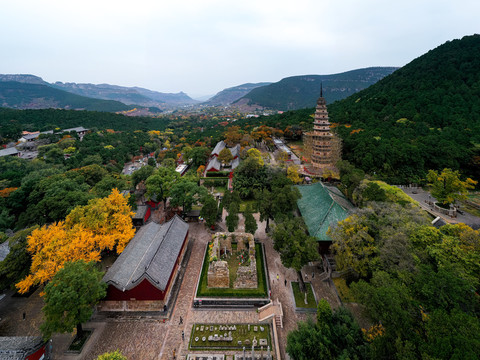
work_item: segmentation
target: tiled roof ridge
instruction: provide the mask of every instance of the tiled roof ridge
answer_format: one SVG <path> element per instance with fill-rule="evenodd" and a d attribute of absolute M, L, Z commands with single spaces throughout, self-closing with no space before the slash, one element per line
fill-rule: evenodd
<path fill-rule="evenodd" d="M 332 200 L 330 205 L 328 209 L 325 213 L 322 219 L 319 223 L 319 225 L 315 232 L 313 233 L 316 235 L 322 226 L 329 214 L 331 210 L 335 203 L 335 202 L 330 195 L 331 200 Z"/>
<path fill-rule="evenodd" d="M 339 206 L 344 210 L 348 212 L 349 210 L 347 209 L 343 206 L 337 201 L 336 202 L 335 197 L 340 197 L 339 195 L 335 194 L 326 186 L 322 183 L 320 182 L 327 192 L 330 198 L 332 199 L 333 203 L 337 204 Z M 330 210 L 333 205 L 332 203 L 332 205 L 327 212 L 327 214 L 328 214 Z M 343 199 L 347 200 L 346 198 Z M 325 219 L 324 217 L 323 222 Z"/>
<path fill-rule="evenodd" d="M 168 227 L 164 234 L 160 243 L 156 251 L 150 260 L 148 264 L 145 269 L 145 273 L 149 269 L 158 252 L 162 245 L 170 230 L 173 226 L 173 224 L 177 218 L 179 218 L 177 214 L 175 214 L 173 218 L 169 221 L 166 223 L 168 223 Z"/>
<path fill-rule="evenodd" d="M 144 270 L 137 278 L 132 280 L 132 278 L 136 271 L 140 265 L 141 261 L 139 261 L 139 263 L 133 272 L 132 275 L 127 283 L 135 283 L 141 279 L 145 277 L 147 277 L 155 283 L 159 284 L 159 281 L 152 278 L 148 272 L 149 269 L 152 263 L 161 247 L 162 244 L 167 236 L 167 235 L 169 231 L 172 227 L 172 225 L 176 217 L 178 217 L 176 214 L 175 215 L 171 220 L 167 222 L 168 226 L 168 228 L 167 229 L 163 235 L 161 240 L 155 252 L 151 257 L 148 263 L 144 268 Z M 153 238 L 152 240 L 144 255 L 148 253 L 148 249 L 155 243 L 156 245 L 156 243 Z"/>
<path fill-rule="evenodd" d="M 127 286 L 130 282 L 134 283 L 140 279 L 141 278 L 142 278 L 148 268 L 147 266 L 142 273 L 137 279 L 133 280 L 132 279 L 136 271 L 140 265 L 142 261 L 142 260 L 148 253 L 148 251 L 152 246 L 154 242 L 154 237 L 145 251 L 142 257 L 133 271 L 130 277 L 126 283 Z M 146 229 L 145 227 L 144 229 Z"/>

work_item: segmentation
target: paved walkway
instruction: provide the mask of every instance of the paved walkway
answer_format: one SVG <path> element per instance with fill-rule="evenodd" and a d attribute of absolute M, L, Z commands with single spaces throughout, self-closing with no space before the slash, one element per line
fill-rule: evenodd
<path fill-rule="evenodd" d="M 194 239 L 192 252 L 185 270 L 185 274 L 179 291 L 176 304 L 172 310 L 170 319 L 165 321 L 159 317 L 153 316 L 128 316 L 87 323 L 84 328 L 95 328 L 94 335 L 88 342 L 81 355 L 64 354 L 72 337 L 65 335 L 58 335 L 54 337 L 54 359 L 78 360 L 82 359 L 93 360 L 100 354 L 119 349 L 129 360 L 172 359 L 174 350 L 178 359 L 185 359 L 188 352 L 188 342 L 193 323 L 215 323 L 219 324 L 238 323 L 258 323 L 258 315 L 256 310 L 233 310 L 197 309 L 192 306 L 197 280 L 202 267 L 204 250 L 206 245 L 211 239 L 211 233 L 206 230 L 204 225 L 199 223 L 190 223 L 190 236 Z M 272 295 L 273 299 L 279 299 L 283 306 L 284 318 L 284 329 L 278 329 L 279 343 L 281 351 L 280 358 L 285 359 L 286 336 L 289 331 L 295 329 L 298 321 L 307 319 L 308 314 L 295 313 L 293 299 L 289 285 L 285 286 L 285 281 L 297 281 L 297 275 L 294 270 L 285 268 L 281 263 L 279 255 L 273 248 L 272 240 L 265 234 L 265 224 L 258 221 L 259 227 L 255 237 L 264 243 Z M 333 307 L 338 306 L 335 294 L 326 282 L 316 282 L 314 278 L 313 283 L 318 299 L 324 297 L 331 301 Z M 239 229 L 243 229 L 243 217 L 239 225 Z M 183 330 L 185 335 L 184 342 L 181 336 Z M 221 223 L 222 228 L 226 225 Z"/>
<path fill-rule="evenodd" d="M 423 209 L 431 213 L 432 215 L 440 217 L 448 223 L 454 224 L 457 223 L 463 223 L 468 225 L 476 229 L 480 228 L 480 218 L 466 212 L 461 213 L 457 212 L 457 216 L 454 218 L 436 211 L 432 207 L 425 202 L 435 200 L 428 191 L 426 191 L 421 188 L 410 188 L 401 188 L 406 194 L 418 202 Z"/>

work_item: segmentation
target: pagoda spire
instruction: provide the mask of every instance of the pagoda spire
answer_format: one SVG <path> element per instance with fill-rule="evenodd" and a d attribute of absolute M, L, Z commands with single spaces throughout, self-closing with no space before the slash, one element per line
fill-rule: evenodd
<path fill-rule="evenodd" d="M 321 99 L 323 96 L 323 82 L 321 82 L 321 86 L 320 95 Z"/>

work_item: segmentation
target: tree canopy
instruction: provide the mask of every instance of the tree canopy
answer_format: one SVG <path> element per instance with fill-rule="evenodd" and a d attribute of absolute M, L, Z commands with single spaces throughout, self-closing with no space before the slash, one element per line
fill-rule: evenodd
<path fill-rule="evenodd" d="M 30 274 L 16 285 L 20 293 L 26 293 L 31 286 L 47 282 L 69 261 L 81 260 L 88 261 L 100 261 L 101 251 L 107 249 L 112 250 L 116 247 L 117 253 L 121 253 L 129 241 L 133 238 L 135 231 L 132 225 L 132 213 L 126 200 L 116 189 L 106 198 L 94 199 L 90 201 L 88 205 L 77 207 L 71 211 L 65 220 L 35 229 L 28 238 L 27 250 L 32 256 L 32 264 L 30 268 Z"/>
<path fill-rule="evenodd" d="M 431 193 L 437 200 L 439 202 L 446 205 L 454 203 L 455 199 L 464 200 L 469 189 L 473 189 L 478 182 L 468 178 L 464 181 L 460 180 L 460 175 L 459 171 L 453 171 L 450 169 L 446 168 L 440 173 L 430 169 L 426 177 L 431 187 Z"/>
<path fill-rule="evenodd" d="M 368 347 L 361 330 L 350 312 L 342 306 L 333 312 L 326 299 L 321 299 L 318 304 L 317 309 L 317 320 L 315 324 L 310 318 L 306 322 L 300 321 L 297 325 L 298 328 L 288 333 L 286 351 L 293 360 L 309 360 L 350 359 L 354 360 L 367 359 L 368 351 Z"/>
<path fill-rule="evenodd" d="M 42 333 L 45 340 L 49 339 L 53 333 L 58 332 L 63 333 L 72 331 L 77 327 L 77 337 L 81 336 L 83 330 L 81 324 L 89 320 L 93 312 L 93 306 L 106 295 L 106 289 L 107 285 L 101 281 L 103 273 L 97 270 L 94 262 L 85 262 L 82 260 L 71 262 L 67 262 L 63 268 L 57 273 L 45 287 L 45 295 L 44 299 L 45 303 L 43 310 L 45 321 L 41 326 Z"/>

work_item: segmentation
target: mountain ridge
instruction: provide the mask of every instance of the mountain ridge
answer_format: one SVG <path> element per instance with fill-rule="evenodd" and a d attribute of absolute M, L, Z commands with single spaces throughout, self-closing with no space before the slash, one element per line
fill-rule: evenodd
<path fill-rule="evenodd" d="M 228 88 L 222 90 L 206 101 L 202 103 L 202 105 L 213 106 L 221 106 L 228 105 L 232 103 L 241 98 L 247 94 L 252 90 L 259 87 L 266 86 L 271 84 L 271 82 L 262 82 L 258 83 L 246 83 Z"/>
<path fill-rule="evenodd" d="M 311 107 L 315 106 L 320 90 L 320 84 L 323 84 L 323 94 L 328 103 L 343 99 L 373 84 L 384 77 L 399 69 L 398 67 L 369 67 L 367 68 L 357 69 L 335 74 L 323 75 L 297 75 L 284 78 L 279 81 L 272 84 L 254 89 L 244 96 L 232 104 L 246 105 L 253 107 L 266 108 L 285 111 Z"/>
<path fill-rule="evenodd" d="M 113 100 L 105 100 L 90 98 L 78 95 L 46 85 L 36 83 L 32 83 L 13 81 L 0 81 L 0 106 L 16 109 L 36 109 L 55 108 L 81 110 L 102 111 L 115 112 L 128 110 L 132 107 Z"/>

